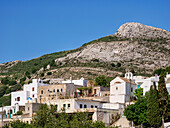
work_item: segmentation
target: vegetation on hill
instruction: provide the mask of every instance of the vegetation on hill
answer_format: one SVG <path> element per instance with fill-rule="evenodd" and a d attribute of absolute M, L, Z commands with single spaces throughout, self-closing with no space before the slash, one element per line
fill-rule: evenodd
<path fill-rule="evenodd" d="M 161 68 L 154 70 L 153 75 L 157 74 L 158 75 L 159 75 L 163 72 L 164 75 L 166 75 L 166 73 L 170 74 L 170 66 L 169 66 L 165 68 Z"/>

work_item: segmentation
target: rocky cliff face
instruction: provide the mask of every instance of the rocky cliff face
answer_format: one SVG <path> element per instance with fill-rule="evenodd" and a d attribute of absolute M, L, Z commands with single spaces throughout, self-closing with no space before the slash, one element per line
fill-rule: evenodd
<path fill-rule="evenodd" d="M 69 54 L 65 57 L 57 59 L 55 60 L 61 62 L 67 60 L 67 59 L 71 59 L 76 57 L 79 61 L 83 62 L 88 61 L 93 59 L 97 59 L 101 62 L 107 62 L 112 63 L 121 62 L 122 65 L 127 69 L 129 64 L 130 65 L 139 69 L 142 69 L 151 70 L 150 74 L 154 68 L 155 69 L 162 67 L 165 67 L 170 65 L 170 32 L 169 32 L 165 30 L 148 26 L 138 23 L 125 23 L 127 24 L 123 24 L 113 36 L 115 36 L 123 38 L 127 38 L 127 41 L 113 41 L 107 42 L 101 41 L 89 44 L 80 51 L 73 53 Z"/>
<path fill-rule="evenodd" d="M 170 32 L 159 28 L 148 26 L 144 25 L 140 23 L 126 23 L 122 25 L 121 25 L 117 32 L 114 34 L 121 37 L 132 38 L 148 38 L 146 39 L 151 38 L 161 38 L 170 39 Z"/>

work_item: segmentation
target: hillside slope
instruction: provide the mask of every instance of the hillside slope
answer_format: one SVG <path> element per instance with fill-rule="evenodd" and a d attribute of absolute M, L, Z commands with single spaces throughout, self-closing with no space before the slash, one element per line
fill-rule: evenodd
<path fill-rule="evenodd" d="M 0 64 L 0 77 L 8 76 L 12 77 L 16 76 L 18 80 L 23 77 L 25 72 L 29 72 L 31 74 L 31 78 L 41 77 L 46 78 L 54 78 L 58 77 L 67 78 L 70 76 L 69 73 L 73 73 L 74 78 L 78 78 L 82 77 L 89 78 L 95 78 L 97 75 L 102 74 L 110 76 L 114 76 L 118 74 L 124 73 L 126 69 L 132 70 L 138 74 L 146 75 L 151 74 L 153 70 L 162 67 L 166 67 L 170 65 L 170 32 L 165 30 L 149 26 L 144 25 L 139 23 L 126 23 L 121 26 L 115 34 L 104 37 L 90 42 L 85 44 L 81 47 L 74 50 L 59 52 L 45 55 L 25 62 L 19 61 L 12 62 Z M 48 71 L 52 71 L 52 75 L 46 75 Z M 50 68 L 46 69 L 48 64 L 51 65 Z M 44 72 L 44 76 L 40 75 Z"/>

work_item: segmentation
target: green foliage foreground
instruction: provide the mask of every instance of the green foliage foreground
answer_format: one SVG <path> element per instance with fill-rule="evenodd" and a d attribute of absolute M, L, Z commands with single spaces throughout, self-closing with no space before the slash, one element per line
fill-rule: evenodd
<path fill-rule="evenodd" d="M 91 115 L 88 114 L 88 112 L 80 112 L 72 114 L 68 114 L 63 111 L 59 112 L 57 112 L 57 110 L 56 106 L 52 105 L 50 107 L 45 104 L 46 105 L 42 105 L 39 110 L 36 114 L 36 117 L 34 117 L 31 123 L 32 124 L 25 123 L 21 121 L 17 120 L 12 122 L 8 125 L 4 126 L 7 128 L 9 127 L 16 128 L 81 128 L 79 127 L 86 128 L 105 128 L 105 124 L 101 122 L 97 121 L 96 122 L 92 122 L 91 117 L 92 119 Z"/>
<path fill-rule="evenodd" d="M 135 103 L 135 104 L 130 105 L 125 109 L 124 114 L 129 121 L 133 121 L 136 126 L 141 125 L 143 125 L 143 127 L 159 127 L 165 122 L 162 122 L 163 119 L 168 121 L 170 119 L 170 115 L 168 115 L 170 111 L 170 95 L 168 100 L 168 92 L 165 84 L 164 75 L 165 74 L 161 73 L 158 84 L 158 89 L 157 91 L 155 83 L 150 87 L 150 91 L 145 94 L 145 96 L 142 96 L 142 89 L 135 90 L 135 96 L 137 96 L 137 100 Z"/>

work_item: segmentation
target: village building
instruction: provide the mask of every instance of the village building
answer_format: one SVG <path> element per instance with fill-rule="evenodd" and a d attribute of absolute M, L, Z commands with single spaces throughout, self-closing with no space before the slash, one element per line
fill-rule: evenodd
<path fill-rule="evenodd" d="M 92 115 L 92 120 L 94 121 L 96 120 L 104 122 L 108 126 L 114 122 L 121 117 L 126 106 L 133 103 L 136 98 L 134 94 L 135 89 L 139 88 L 143 88 L 144 94 L 149 91 L 151 84 L 152 86 L 154 81 L 158 87 L 159 76 L 154 76 L 149 78 L 140 76 L 133 76 L 132 72 L 127 72 L 123 78 L 118 76 L 110 82 L 110 87 L 105 87 L 95 86 L 89 83 L 87 88 L 87 82 L 83 79 L 78 80 L 78 82 L 73 82 L 74 80 L 67 81 L 60 83 L 48 85 L 43 83 L 41 79 L 33 79 L 33 82 L 24 86 L 22 91 L 12 92 L 11 101 L 11 106 L 6 106 L 0 109 L 1 114 L 5 112 L 3 115 L 5 124 L 14 119 L 19 119 L 29 123 L 31 122 L 32 118 L 38 110 L 42 103 L 48 105 L 52 104 L 56 106 L 59 113 L 63 110 L 67 113 L 73 114 L 77 112 L 81 112 L 88 111 L 88 113 Z M 170 89 L 170 76 L 168 73 L 165 78 L 167 89 Z M 23 114 L 19 116 L 14 115 L 18 111 L 23 111 Z"/>
<path fill-rule="evenodd" d="M 59 84 L 49 85 L 43 86 L 39 86 L 37 91 L 38 103 L 47 103 L 48 101 L 52 101 L 56 99 L 61 99 L 74 98 L 76 95 L 77 88 L 82 87 L 79 85 L 75 85 L 72 83 L 66 83 L 64 84 Z"/>
<path fill-rule="evenodd" d="M 62 83 L 73 83 L 75 85 L 79 85 L 85 87 L 87 87 L 87 84 L 88 80 L 86 80 L 83 78 L 82 78 L 79 80 L 72 80 L 72 78 L 71 76 L 69 80 L 62 81 Z"/>

